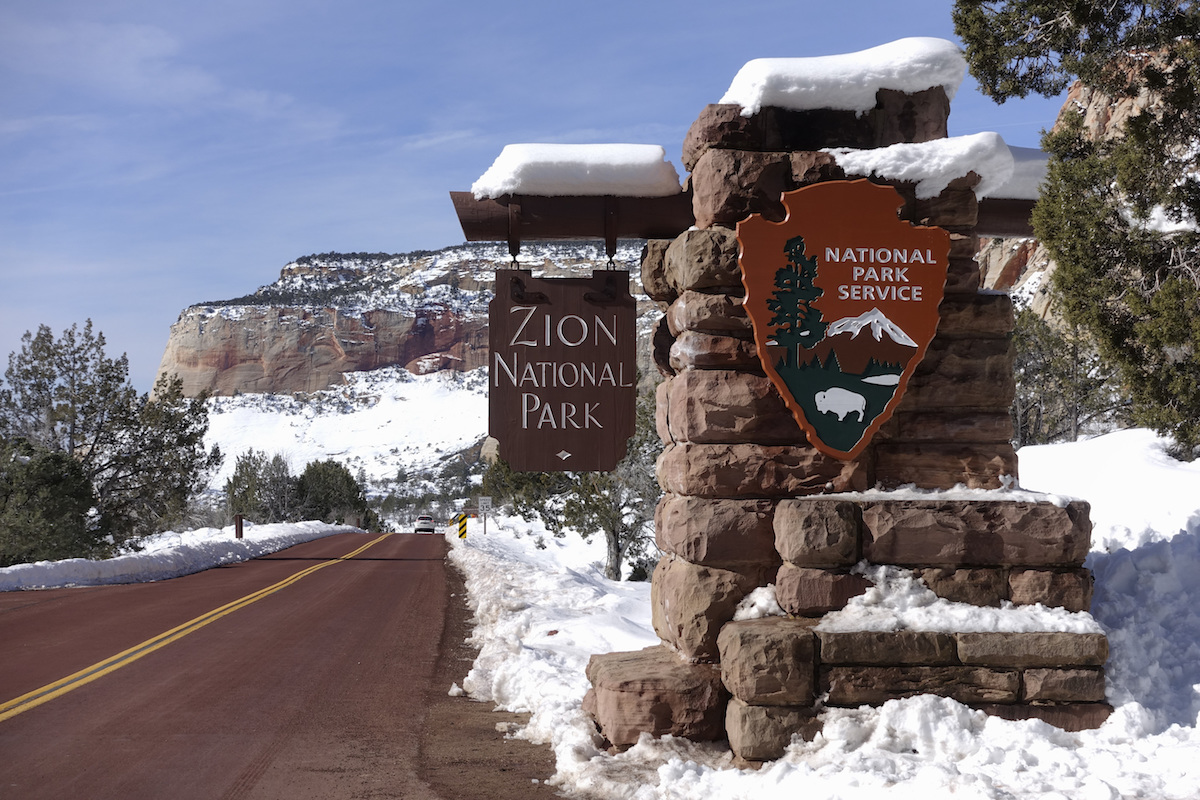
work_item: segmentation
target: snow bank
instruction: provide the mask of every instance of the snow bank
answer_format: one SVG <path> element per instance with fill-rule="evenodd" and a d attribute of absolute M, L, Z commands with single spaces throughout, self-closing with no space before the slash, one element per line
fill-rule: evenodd
<path fill-rule="evenodd" d="M 233 526 L 222 529 L 205 528 L 182 533 L 168 532 L 148 538 L 142 551 L 103 560 L 73 559 L 14 565 L 0 570 L 0 591 L 57 588 L 155 581 L 178 577 L 222 565 L 244 561 L 281 550 L 307 541 L 358 529 L 317 522 L 260 525 L 244 524 L 244 539 L 235 539 Z"/>
<path fill-rule="evenodd" d="M 794 110 L 831 109 L 864 112 L 876 107 L 876 91 L 882 88 L 913 93 L 941 85 L 952 100 L 966 74 L 966 63 L 958 47 L 952 42 L 938 38 L 912 37 L 853 53 L 809 58 L 766 58 L 752 60 L 740 69 L 720 103 L 740 105 L 745 116 L 757 113 L 764 105 Z"/>
<path fill-rule="evenodd" d="M 664 148 L 658 145 L 626 144 L 511 144 L 505 146 L 491 167 L 472 185 L 471 190 L 476 200 L 515 194 L 546 196 L 597 196 L 658 197 L 678 194 L 682 191 L 679 176 L 674 166 L 666 160 Z"/>
<path fill-rule="evenodd" d="M 882 620 L 925 629 L 985 629 L 1003 617 L 1005 629 L 1106 631 L 1112 650 L 1106 673 L 1114 715 L 1098 730 L 1070 734 L 1036 720 L 1016 722 L 991 717 L 944 698 L 927 696 L 891 701 L 877 708 L 825 709 L 825 731 L 812 742 L 795 741 L 783 758 L 756 771 L 736 769 L 725 746 L 645 737 L 629 751 L 614 756 L 601 750 L 579 705 L 589 685 L 582 673 L 590 654 L 635 649 L 658 642 L 650 624 L 649 592 L 646 584 L 614 584 L 601 578 L 601 550 L 573 539 L 536 541 L 545 533 L 516 521 L 485 538 L 473 527 L 467 540 L 452 539 L 454 561 L 466 572 L 482 652 L 464 687 L 474 698 L 533 715 L 529 727 L 515 735 L 553 745 L 558 772 L 550 782 L 567 793 L 606 798 L 700 800 L 715 798 L 891 798 L 932 797 L 1114 800 L 1125 797 L 1186 798 L 1200 797 L 1200 774 L 1194 767 L 1200 709 L 1200 465 L 1181 464 L 1165 456 L 1162 440 L 1147 431 L 1126 431 L 1087 442 L 1021 449 L 1023 487 L 986 493 L 979 499 L 1037 499 L 1079 497 L 1092 501 L 1096 536 L 1091 561 L 1097 583 L 1092 616 L 1032 607 L 1015 614 L 939 601 L 906 570 L 872 567 L 877 588 L 822 624 L 860 628 Z M 747 618 L 780 613 L 769 586 L 750 595 L 739 613 Z M 930 493 L 907 490 L 901 494 L 928 497 Z"/>
<path fill-rule="evenodd" d="M 1085 499 L 1091 504 L 1093 553 L 1110 553 L 1124 548 L 1132 551 L 1152 542 L 1173 539 L 1182 534 L 1200 536 L 1200 461 L 1182 463 L 1167 455 L 1168 440 L 1146 429 L 1131 429 L 1111 433 L 1085 441 L 1023 448 L 1019 454 L 1021 487 L 1033 491 L 1051 490 Z"/>
<path fill-rule="evenodd" d="M 1159 732 L 1171 725 L 1196 725 L 1200 715 L 1200 461 L 1182 464 L 1166 454 L 1167 440 L 1148 430 L 1136 429 L 1115 432 L 1082 442 L 1023 448 L 1019 453 L 1022 483 L 1031 487 L 1056 487 L 1088 499 L 1093 522 L 1092 551 L 1087 564 L 1096 580 L 1093 614 L 1108 634 L 1111 654 L 1107 669 L 1110 702 L 1135 705 L 1146 712 L 1148 728 Z"/>

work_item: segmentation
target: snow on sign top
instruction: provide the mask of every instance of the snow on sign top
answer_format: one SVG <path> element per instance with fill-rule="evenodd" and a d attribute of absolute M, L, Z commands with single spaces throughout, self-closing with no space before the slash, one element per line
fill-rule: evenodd
<path fill-rule="evenodd" d="M 832 148 L 825 149 L 848 174 L 916 182 L 916 197 L 924 199 L 935 197 L 943 191 L 951 181 L 973 171 L 982 179 L 975 189 L 977 197 L 996 196 L 1013 197 L 1017 195 L 1000 192 L 1013 180 L 1015 162 L 1013 153 L 999 134 L 992 131 L 964 136 L 952 137 L 920 143 L 902 143 L 874 149 Z M 1035 187 L 1032 197 L 1037 196 Z"/>
<path fill-rule="evenodd" d="M 491 167 L 472 185 L 471 190 L 477 200 L 516 194 L 544 196 L 592 196 L 659 197 L 681 193 L 680 177 L 674 166 L 666 160 L 664 147 L 657 145 L 627 144 L 511 144 L 505 146 Z"/>
<path fill-rule="evenodd" d="M 802 58 L 767 58 L 750 61 L 740 69 L 720 103 L 741 105 L 745 116 L 757 113 L 764 105 L 794 110 L 829 109 L 865 112 L 875 107 L 877 89 L 888 89 L 913 93 L 941 85 L 952 100 L 966 73 L 966 62 L 955 43 L 940 38 L 911 37 L 850 54 Z"/>
<path fill-rule="evenodd" d="M 986 195 L 992 198 L 1037 200 L 1039 195 L 1040 187 L 1046 176 L 1048 158 L 1048 154 L 1038 148 L 1009 147 L 1014 163 L 1013 175 L 1005 182 Z"/>

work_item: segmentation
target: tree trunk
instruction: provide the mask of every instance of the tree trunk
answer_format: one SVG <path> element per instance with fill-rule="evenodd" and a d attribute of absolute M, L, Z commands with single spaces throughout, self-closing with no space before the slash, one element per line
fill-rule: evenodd
<path fill-rule="evenodd" d="M 606 548 L 607 552 L 606 554 L 605 577 L 610 580 L 619 581 L 621 578 L 621 549 L 617 530 L 605 529 Z"/>

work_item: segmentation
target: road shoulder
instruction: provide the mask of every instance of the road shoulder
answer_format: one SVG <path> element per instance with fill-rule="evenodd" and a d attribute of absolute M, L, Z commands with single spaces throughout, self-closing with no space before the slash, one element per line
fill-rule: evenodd
<path fill-rule="evenodd" d="M 524 740 L 506 738 L 502 730 L 526 723 L 528 716 L 493 710 L 493 704 L 448 695 L 451 683 L 461 684 L 479 652 L 465 642 L 472 629 L 471 613 L 466 604 L 467 594 L 461 573 L 448 561 L 445 568 L 448 596 L 446 617 L 435 674 L 441 677 L 441 685 L 432 686 L 428 700 L 428 711 L 420 739 L 419 769 L 421 778 L 446 800 L 524 800 L 541 797 L 549 798 L 560 796 L 543 782 L 555 772 L 554 756 L 549 747 L 534 745 Z"/>

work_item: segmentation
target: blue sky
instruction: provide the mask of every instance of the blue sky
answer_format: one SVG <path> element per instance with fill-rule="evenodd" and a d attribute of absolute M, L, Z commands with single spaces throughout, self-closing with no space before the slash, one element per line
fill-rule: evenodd
<path fill-rule="evenodd" d="M 719 100 L 739 68 L 752 58 L 813 56 L 857 51 L 906 36 L 936 36 L 953 40 L 951 1 L 861 2 L 614 0 L 588 5 L 536 0 L 485 3 L 414 0 L 210 0 L 201 4 L 159 0 L 7 0 L 0 9 L 0 358 L 19 348 L 21 334 L 44 323 L 58 331 L 90 317 L 107 338 L 109 355 L 128 352 L 134 385 L 149 389 L 171 326 L 182 308 L 201 301 L 239 296 L 276 279 L 281 266 L 301 255 L 331 251 L 403 252 L 454 245 L 464 240 L 447 193 L 470 188 L 506 144 L 525 142 L 629 142 L 661 144 L 682 174 L 679 152 L 686 130 L 706 104 Z M 951 107 L 951 135 L 998 130 L 1012 146 L 1037 146 L 1040 129 L 1050 126 L 1062 101 L 1037 98 L 996 106 L 978 93 L 969 77 Z"/>

